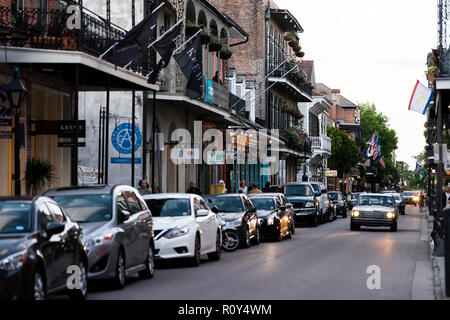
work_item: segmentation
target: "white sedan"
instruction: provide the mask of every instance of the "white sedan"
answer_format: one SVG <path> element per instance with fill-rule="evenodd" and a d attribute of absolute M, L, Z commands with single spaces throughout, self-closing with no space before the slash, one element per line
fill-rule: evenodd
<path fill-rule="evenodd" d="M 207 253 L 209 260 L 219 260 L 221 253 L 221 226 L 219 221 L 215 214 L 209 208 L 203 198 L 194 194 L 157 194 L 153 195 L 146 195 L 142 197 L 151 211 L 154 221 L 153 229 L 155 238 L 155 259 L 189 258 L 193 266 L 198 266 L 200 263 L 200 256 Z"/>

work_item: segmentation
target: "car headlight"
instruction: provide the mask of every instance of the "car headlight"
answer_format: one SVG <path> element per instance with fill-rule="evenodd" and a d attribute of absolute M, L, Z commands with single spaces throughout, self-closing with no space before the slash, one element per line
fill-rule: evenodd
<path fill-rule="evenodd" d="M 27 250 L 20 252 L 11 255 L 1 260 L 0 261 L 0 270 L 9 271 L 17 270 L 17 269 L 21 268 L 25 261 L 27 254 Z"/>
<path fill-rule="evenodd" d="M 310 208 L 314 207 L 314 202 L 306 202 L 305 204 L 305 208 Z"/>
<path fill-rule="evenodd" d="M 395 217 L 395 213 L 393 212 L 388 212 L 386 215 L 387 218 L 390 219 L 394 218 Z"/>
<path fill-rule="evenodd" d="M 360 216 L 360 212 L 358 211 L 352 211 L 352 216 L 355 217 L 359 217 Z"/>
<path fill-rule="evenodd" d="M 415 196 L 413 198 L 414 201 L 419 201 L 419 197 Z"/>
<path fill-rule="evenodd" d="M 114 236 L 115 235 L 111 232 L 106 232 L 99 236 L 90 237 L 85 240 L 85 243 L 87 248 L 91 248 L 97 246 L 107 243 L 113 240 Z"/>
<path fill-rule="evenodd" d="M 273 225 L 275 221 L 275 216 L 271 216 L 271 217 L 267 219 L 267 225 Z"/>
<path fill-rule="evenodd" d="M 186 235 L 187 234 L 189 233 L 189 227 L 187 226 L 184 227 L 171 229 L 164 234 L 164 237 L 168 239 L 171 239 Z"/>

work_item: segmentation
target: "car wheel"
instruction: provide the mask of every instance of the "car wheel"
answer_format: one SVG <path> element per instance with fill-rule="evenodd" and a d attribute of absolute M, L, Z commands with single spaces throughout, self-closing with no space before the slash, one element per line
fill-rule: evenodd
<path fill-rule="evenodd" d="M 288 230 L 288 235 L 287 233 L 286 239 L 291 239 L 292 237 L 292 235 L 290 230 Z"/>
<path fill-rule="evenodd" d="M 208 256 L 209 260 L 214 261 L 216 261 L 220 260 L 221 254 L 221 244 L 220 235 L 220 231 L 217 232 L 216 241 L 216 251 L 213 252 L 208 254 Z"/>
<path fill-rule="evenodd" d="M 312 222 L 311 226 L 313 227 L 317 227 L 318 225 L 318 218 L 317 214 L 315 214 L 312 220 Z"/>
<path fill-rule="evenodd" d="M 115 289 L 121 289 L 124 287 L 126 279 L 126 270 L 124 254 L 123 253 L 121 249 L 118 254 L 116 265 L 116 272 L 115 276 L 113 280 L 114 284 Z"/>
<path fill-rule="evenodd" d="M 155 271 L 155 263 L 153 250 L 151 244 L 149 244 L 148 254 L 146 259 L 145 264 L 146 269 L 140 272 L 139 275 L 141 278 L 145 279 L 149 279 L 153 278 Z"/>
<path fill-rule="evenodd" d="M 252 244 L 255 245 L 259 245 L 260 243 L 260 239 L 259 224 L 256 228 L 255 235 L 252 240 Z"/>
<path fill-rule="evenodd" d="M 249 231 L 248 226 L 245 232 L 244 237 L 243 241 L 244 240 L 242 244 L 243 248 L 249 248 L 251 244 Z"/>
<path fill-rule="evenodd" d="M 46 289 L 44 281 L 43 272 L 39 269 L 34 272 L 32 279 L 33 279 L 30 290 L 30 294 L 29 298 L 32 300 L 40 301 L 41 300 L 45 300 L 46 298 Z"/>
<path fill-rule="evenodd" d="M 225 233 L 226 235 L 223 240 L 222 247 L 225 251 L 230 252 L 234 251 L 239 247 L 240 243 L 239 234 L 232 230 L 226 230 Z"/>
<path fill-rule="evenodd" d="M 80 262 L 79 266 L 80 270 L 79 287 L 79 289 L 76 288 L 72 290 L 69 290 L 68 294 L 71 299 L 76 300 L 85 300 L 87 296 L 88 291 L 87 289 L 88 285 L 87 276 L 87 271 L 85 266 L 83 262 Z"/>
<path fill-rule="evenodd" d="M 201 253 L 200 255 L 201 245 L 199 235 L 197 235 L 195 240 L 194 251 L 194 256 L 195 257 L 191 258 L 191 266 L 196 267 L 197 267 L 200 265 L 201 261 Z"/>
<path fill-rule="evenodd" d="M 397 222 L 394 223 L 394 224 L 390 226 L 390 231 L 392 232 L 396 232 L 397 230 Z"/>

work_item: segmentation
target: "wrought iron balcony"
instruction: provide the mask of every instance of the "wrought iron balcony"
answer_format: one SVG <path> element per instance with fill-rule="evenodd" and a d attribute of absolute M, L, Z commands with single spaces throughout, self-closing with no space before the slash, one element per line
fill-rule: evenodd
<path fill-rule="evenodd" d="M 64 9 L 52 9 L 46 10 L 29 8 L 13 11 L 8 7 L 0 7 L 0 22 L 1 36 L 7 46 L 32 48 L 58 50 L 81 51 L 98 57 L 117 41 L 121 39 L 127 32 L 118 26 L 110 23 L 100 16 L 86 8 L 82 8 L 81 23 L 81 28 L 70 30 L 67 26 L 67 21 L 69 16 Z M 131 69 L 132 70 L 143 75 L 149 73 L 151 64 L 148 56 L 132 64 Z M 113 62 L 113 54 L 111 52 L 103 58 L 109 62 Z"/>
<path fill-rule="evenodd" d="M 331 145 L 331 138 L 328 137 L 324 135 L 321 135 L 317 137 L 310 137 L 311 141 L 311 145 L 313 150 L 316 151 L 323 151 L 329 153 L 330 155 L 332 150 Z"/>
<path fill-rule="evenodd" d="M 287 76 L 283 77 L 291 84 L 293 85 L 299 90 L 306 94 L 310 97 L 312 96 L 312 90 L 311 86 L 306 84 L 306 81 L 302 81 L 295 73 L 295 71 L 289 72 L 291 73 L 287 74 L 292 68 L 287 62 L 283 66 L 274 71 L 271 77 L 276 78 L 281 78 L 285 75 Z M 275 68 L 277 66 L 275 62 L 271 63 L 270 64 L 270 71 L 268 72 L 272 72 Z"/>

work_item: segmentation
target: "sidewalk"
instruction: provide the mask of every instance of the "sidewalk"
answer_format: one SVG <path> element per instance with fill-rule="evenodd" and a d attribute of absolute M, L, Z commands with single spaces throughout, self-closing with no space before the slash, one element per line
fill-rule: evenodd
<path fill-rule="evenodd" d="M 420 241 L 425 241 L 429 243 L 429 249 L 431 261 L 431 271 L 434 290 L 434 300 L 450 300 L 450 298 L 445 297 L 445 268 L 444 257 L 440 257 L 436 256 L 433 252 L 433 243 L 431 237 L 431 233 L 433 229 L 433 217 L 429 215 L 428 210 L 422 214 L 422 223 Z"/>

